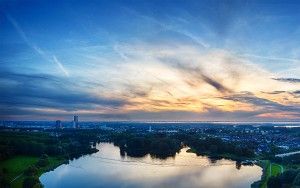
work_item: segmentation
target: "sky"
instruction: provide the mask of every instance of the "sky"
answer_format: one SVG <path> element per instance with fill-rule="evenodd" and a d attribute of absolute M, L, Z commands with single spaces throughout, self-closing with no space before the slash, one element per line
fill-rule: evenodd
<path fill-rule="evenodd" d="M 72 120 L 72 115 L 78 115 L 81 121 L 105 121 L 109 120 L 148 121 L 300 121 L 300 1 L 234 1 L 230 0 L 216 1 L 153 0 L 117 1 L 112 0 L 84 1 L 67 0 L 59 1 L 27 1 L 4 0 L 0 2 L 0 120 Z"/>

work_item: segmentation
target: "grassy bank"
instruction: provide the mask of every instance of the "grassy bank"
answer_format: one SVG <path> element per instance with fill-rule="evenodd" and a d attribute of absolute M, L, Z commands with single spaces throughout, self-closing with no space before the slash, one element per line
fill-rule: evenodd
<path fill-rule="evenodd" d="M 263 160 L 259 161 L 258 165 L 263 168 L 263 174 L 259 183 L 261 185 L 258 187 L 263 188 L 267 188 L 267 183 L 270 177 L 272 176 L 276 176 L 284 171 L 284 167 L 283 166 L 278 164 L 272 163 L 268 160 Z"/>
<path fill-rule="evenodd" d="M 270 167 L 271 169 L 271 176 L 276 176 L 281 173 L 282 173 L 283 169 L 283 167 L 281 165 L 272 163 L 270 166 L 272 167 Z"/>
<path fill-rule="evenodd" d="M 285 168 L 281 165 L 280 164 L 272 163 L 268 160 L 258 160 L 260 161 L 256 164 L 259 166 L 262 168 L 263 168 L 263 173 L 260 181 L 253 183 L 252 187 L 267 188 L 267 184 L 270 177 L 279 175 L 279 174 L 283 172 Z M 240 161 L 247 159 L 247 158 L 236 156 L 232 154 L 226 154 L 212 155 L 211 153 L 205 152 L 200 155 L 205 155 L 211 157 L 216 157 Z M 191 148 L 186 151 L 188 152 L 197 154 L 197 152 L 195 149 Z"/>
<path fill-rule="evenodd" d="M 36 157 L 24 156 L 17 156 L 10 159 L 0 162 L 0 168 L 3 169 L 5 168 L 7 171 L 6 178 L 7 178 L 9 182 L 11 182 L 12 187 L 22 187 L 22 179 L 23 181 L 22 175 L 25 170 L 26 169 L 30 166 L 34 164 L 38 161 L 38 158 Z"/>
<path fill-rule="evenodd" d="M 25 177 L 23 173 L 30 166 L 34 165 L 38 162 L 39 158 L 38 157 L 24 156 L 17 156 L 10 159 L 3 161 L 0 162 L 0 169 L 4 169 L 4 168 L 8 171 L 5 175 L 9 182 L 11 182 L 11 187 L 14 188 L 20 188 L 22 187 L 22 183 Z M 49 163 L 47 166 L 39 168 L 38 171 L 38 176 L 39 176 L 45 172 L 49 171 L 49 170 L 53 169 L 66 161 L 64 158 L 60 157 L 49 157 Z"/>

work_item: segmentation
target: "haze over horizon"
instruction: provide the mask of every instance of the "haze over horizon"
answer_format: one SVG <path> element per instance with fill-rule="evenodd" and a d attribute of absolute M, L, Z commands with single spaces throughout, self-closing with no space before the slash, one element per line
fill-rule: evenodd
<path fill-rule="evenodd" d="M 89 121 L 107 120 L 202 121 L 300 121 L 300 11 L 300 4 L 292 1 L 280 2 L 276 1 L 187 1 L 114 1 L 43 1 L 0 1 L 0 120 L 68 120 L 75 114 L 80 116 L 80 120 Z"/>

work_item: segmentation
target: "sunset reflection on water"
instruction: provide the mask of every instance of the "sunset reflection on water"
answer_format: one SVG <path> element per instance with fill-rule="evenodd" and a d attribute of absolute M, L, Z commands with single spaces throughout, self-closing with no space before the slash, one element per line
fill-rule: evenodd
<path fill-rule="evenodd" d="M 184 148 L 174 157 L 170 157 L 166 159 L 160 159 L 154 158 L 149 155 L 141 158 L 135 158 L 126 156 L 122 157 L 118 147 L 108 143 L 102 143 L 96 146 L 100 151 L 89 156 L 85 156 L 72 161 L 68 164 L 60 166 L 53 171 L 44 174 L 39 178 L 46 188 L 59 187 L 147 187 L 221 187 L 226 188 L 239 187 L 250 187 L 251 183 L 260 179 L 262 172 L 261 168 L 257 166 L 243 166 L 239 169 L 236 168 L 236 162 L 223 159 L 212 163 L 210 159 L 204 156 L 196 156 L 196 154 L 186 152 L 188 148 Z"/>

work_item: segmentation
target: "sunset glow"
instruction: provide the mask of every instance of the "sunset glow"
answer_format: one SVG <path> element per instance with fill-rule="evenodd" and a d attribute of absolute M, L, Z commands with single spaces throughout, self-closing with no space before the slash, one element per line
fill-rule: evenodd
<path fill-rule="evenodd" d="M 298 5 L 263 4 L 252 0 L 246 7 L 238 3 L 220 3 L 191 1 L 187 4 L 164 1 L 160 7 L 155 6 L 155 2 L 138 1 L 134 4 L 121 2 L 95 1 L 84 3 L 63 1 L 59 7 L 50 1 L 38 1 L 29 3 L 12 1 L 1 7 L 0 28 L 0 68 L 1 72 L 0 81 L 1 94 L 0 105 L 0 118 L 4 120 L 16 119 L 21 120 L 37 119 L 38 120 L 67 119 L 75 114 L 80 115 L 82 120 L 138 120 L 219 121 L 245 121 L 300 120 L 300 50 L 299 45 L 300 33 L 299 26 L 293 21 L 300 18 Z M 47 9 L 47 14 L 41 13 Z"/>

